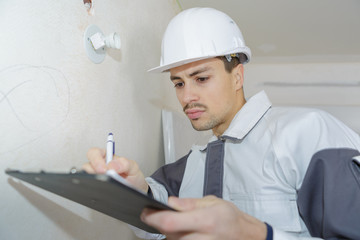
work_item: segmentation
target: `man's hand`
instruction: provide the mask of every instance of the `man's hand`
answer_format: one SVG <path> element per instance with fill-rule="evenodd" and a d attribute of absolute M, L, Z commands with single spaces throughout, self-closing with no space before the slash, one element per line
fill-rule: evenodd
<path fill-rule="evenodd" d="M 162 233 L 166 235 L 168 239 L 190 240 L 191 239 L 197 240 L 208 239 L 225 239 L 248 240 L 255 239 L 266 240 L 267 229 L 264 223 L 249 215 L 239 210 L 236 206 L 229 202 L 212 196 L 208 196 L 201 199 L 181 199 L 170 196 L 168 204 L 180 212 L 168 211 L 158 211 L 150 209 L 145 209 L 140 218 L 147 224 L 157 229 Z"/>
<path fill-rule="evenodd" d="M 148 185 L 145 179 L 143 174 L 140 170 L 138 165 L 135 161 L 120 157 L 114 155 L 113 160 L 108 164 L 106 164 L 106 153 L 104 149 L 96 148 L 92 148 L 88 151 L 87 155 L 89 162 L 83 165 L 83 169 L 88 173 L 97 173 L 104 174 L 108 170 L 112 169 L 114 170 L 131 184 L 135 187 L 142 191 L 146 193 L 148 190 Z"/>

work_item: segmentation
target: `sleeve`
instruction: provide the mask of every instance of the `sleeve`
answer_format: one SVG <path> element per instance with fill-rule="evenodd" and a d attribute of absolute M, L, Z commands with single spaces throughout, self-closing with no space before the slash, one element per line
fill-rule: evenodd
<path fill-rule="evenodd" d="M 294 110 L 275 125 L 273 144 L 276 155 L 287 183 L 296 190 L 300 189 L 309 164 L 313 155 L 317 152 L 323 149 L 334 148 L 350 148 L 360 150 L 360 136 L 350 129 L 343 123 L 326 112 L 314 109 L 302 109 L 298 110 Z"/>
<path fill-rule="evenodd" d="M 289 114 L 285 120 L 278 122 L 276 127 L 282 131 L 274 131 L 273 145 L 276 157 L 278 160 L 280 174 L 285 182 L 298 193 L 298 201 L 300 197 L 299 189 L 304 189 L 303 185 L 314 154 L 322 150 L 329 149 L 352 149 L 356 151 L 360 151 L 360 136 L 353 131 L 344 124 L 326 112 L 314 110 L 303 110 Z M 297 235 L 274 228 L 274 240 L 291 239 L 312 239 Z M 339 239 L 328 237 L 331 235 L 320 235 L 312 233 L 310 224 L 313 224 L 314 220 L 310 218 L 305 219 L 303 214 L 299 209 L 299 213 L 310 233 L 312 237 L 317 237 L 321 239 Z M 327 204 L 337 193 L 340 198 L 348 198 L 353 199 L 353 205 L 360 205 L 356 203 L 360 197 L 355 201 L 351 193 L 343 194 L 341 192 L 333 193 L 329 192 L 325 198 Z M 307 201 L 307 207 L 311 207 L 314 209 L 321 209 L 321 205 L 314 204 L 314 196 L 320 188 L 308 195 L 301 194 Z M 331 189 L 331 182 L 335 182 L 344 176 L 337 175 L 328 175 L 325 181 L 328 188 Z M 358 183 L 353 182 L 350 189 L 359 192 Z M 319 167 L 314 167 L 313 177 L 319 176 Z M 316 185 L 317 180 L 312 179 L 307 185 L 311 187 Z M 340 216 L 346 215 L 354 210 L 347 209 Z M 335 210 L 338 205 L 333 205 L 327 210 Z M 333 220 L 341 221 L 336 215 L 332 215 Z M 323 220 L 330 220 L 328 215 L 324 216 Z M 351 239 L 360 239 L 360 237 L 350 238 Z M 352 223 L 359 223 L 360 219 Z M 358 228 L 352 228 L 352 232 Z M 359 210 L 356 215 L 360 216 Z M 347 188 L 345 184 L 342 188 Z"/>
<path fill-rule="evenodd" d="M 150 187 L 153 198 L 159 201 L 166 203 L 169 196 L 179 196 L 179 193 L 186 166 L 187 161 L 189 154 L 190 156 L 191 150 L 189 153 L 177 161 L 173 163 L 165 165 L 158 169 L 155 173 L 150 176 L 152 177 L 147 177 L 146 180 Z"/>
<path fill-rule="evenodd" d="M 160 202 L 167 203 L 169 195 L 166 189 L 163 185 L 152 178 L 147 176 L 146 181 L 151 189 L 152 197 Z"/>
<path fill-rule="evenodd" d="M 151 178 L 157 182 L 158 183 L 164 186 L 169 196 L 176 196 L 178 197 L 186 166 L 187 160 L 190 154 L 191 154 L 191 150 L 189 153 L 180 159 L 173 163 L 165 165 L 158 169 L 155 173 L 151 175 Z"/>
<path fill-rule="evenodd" d="M 360 206 L 359 202 L 360 196 L 360 152 L 354 149 L 342 148 L 325 149 L 315 154 L 310 163 L 301 188 L 298 193 L 298 203 L 299 212 L 312 236 L 321 237 L 325 239 L 360 239 L 359 223 L 360 221 Z"/>

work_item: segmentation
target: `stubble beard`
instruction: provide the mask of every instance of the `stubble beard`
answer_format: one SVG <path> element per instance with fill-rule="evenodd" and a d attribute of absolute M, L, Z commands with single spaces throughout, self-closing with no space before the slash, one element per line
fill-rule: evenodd
<path fill-rule="evenodd" d="M 195 119 L 193 120 L 191 120 L 192 127 L 196 130 L 199 131 L 203 131 L 210 130 L 219 125 L 219 121 L 217 121 L 214 119 L 210 119 L 202 124 L 196 124 L 198 120 L 199 121 L 201 120 Z"/>
<path fill-rule="evenodd" d="M 222 123 L 221 119 L 218 118 L 210 115 L 208 120 L 194 119 L 193 120 L 189 119 L 193 128 L 198 131 L 203 131 L 210 130 L 214 128 Z M 207 112 L 208 107 L 204 105 L 199 103 L 194 103 L 190 104 L 187 104 L 183 109 L 184 113 L 186 111 L 184 110 L 190 109 L 195 107 L 199 107 L 202 108 Z"/>

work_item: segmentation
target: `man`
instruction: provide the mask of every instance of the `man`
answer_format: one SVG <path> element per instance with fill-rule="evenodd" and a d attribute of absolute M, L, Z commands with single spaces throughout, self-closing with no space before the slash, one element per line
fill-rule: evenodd
<path fill-rule="evenodd" d="M 251 59 L 250 49 L 246 46 L 240 30 L 231 18 L 225 14 L 214 9 L 206 8 L 194 8 L 181 12 L 169 24 L 162 41 L 162 56 L 160 66 L 151 70 L 157 72 L 169 71 L 179 101 L 194 128 L 198 131 L 212 129 L 214 135 L 206 146 L 194 146 L 188 154 L 176 162 L 161 168 L 150 177 L 145 179 L 136 162 L 115 156 L 113 161 L 105 165 L 105 151 L 100 149 L 91 149 L 88 154 L 90 162 L 84 166 L 85 171 L 102 173 L 108 169 L 114 169 L 135 186 L 159 200 L 165 202 L 179 210 L 179 212 L 144 210 L 142 220 L 166 235 L 168 239 L 277 239 L 310 238 L 310 234 L 299 213 L 296 200 L 312 156 L 318 151 L 331 148 L 343 148 L 360 149 L 360 140 L 358 135 L 353 132 L 336 119 L 321 111 L 306 109 L 273 108 L 265 93 L 261 92 L 246 101 L 243 93 L 244 71 L 243 65 Z"/>

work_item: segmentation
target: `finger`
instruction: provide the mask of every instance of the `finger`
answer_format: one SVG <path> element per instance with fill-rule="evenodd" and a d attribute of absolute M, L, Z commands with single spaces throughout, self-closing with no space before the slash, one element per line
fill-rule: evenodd
<path fill-rule="evenodd" d="M 145 193 L 149 192 L 148 191 L 148 185 L 143 174 L 139 168 L 138 164 L 135 161 L 127 159 L 122 157 L 114 156 L 113 160 L 107 165 L 108 169 L 112 169 L 116 171 L 118 174 L 124 178 L 131 184 L 139 190 L 140 190 Z"/>
<path fill-rule="evenodd" d="M 90 162 L 91 167 L 93 168 L 96 173 L 105 173 L 107 169 L 105 159 L 105 151 L 104 149 L 96 148 L 92 148 L 88 151 L 87 156 Z"/>
<path fill-rule="evenodd" d="M 196 201 L 197 199 L 188 198 L 180 199 L 181 198 L 171 196 L 168 200 L 168 205 L 175 209 L 179 211 L 188 211 L 196 208 Z"/>
<path fill-rule="evenodd" d="M 94 169 L 93 168 L 90 163 L 87 163 L 83 165 L 82 168 L 84 171 L 90 174 L 94 174 L 96 173 Z"/>
<path fill-rule="evenodd" d="M 213 230 L 215 226 L 215 223 L 212 218 L 207 215 L 209 215 L 209 211 L 202 209 L 198 209 L 193 211 L 187 212 L 162 211 L 158 211 L 149 209 L 145 209 L 141 215 L 141 219 L 147 224 L 157 229 L 163 233 L 169 233 L 190 232 L 194 231 L 201 232 L 209 232 Z"/>
<path fill-rule="evenodd" d="M 219 201 L 219 199 L 214 196 L 207 196 L 205 197 L 200 199 L 190 198 L 183 198 L 183 199 L 175 197 L 169 197 L 168 202 L 169 205 L 175 209 L 181 211 L 189 211 L 198 208 L 203 208 L 208 207 L 213 205 Z"/>
<path fill-rule="evenodd" d="M 124 175 L 125 177 L 130 176 L 136 175 L 138 173 L 139 169 L 139 168 L 136 162 L 132 160 L 127 159 L 122 157 L 114 156 L 113 160 L 107 165 L 108 170 L 109 169 L 113 169 L 114 170 L 121 175 Z"/>

